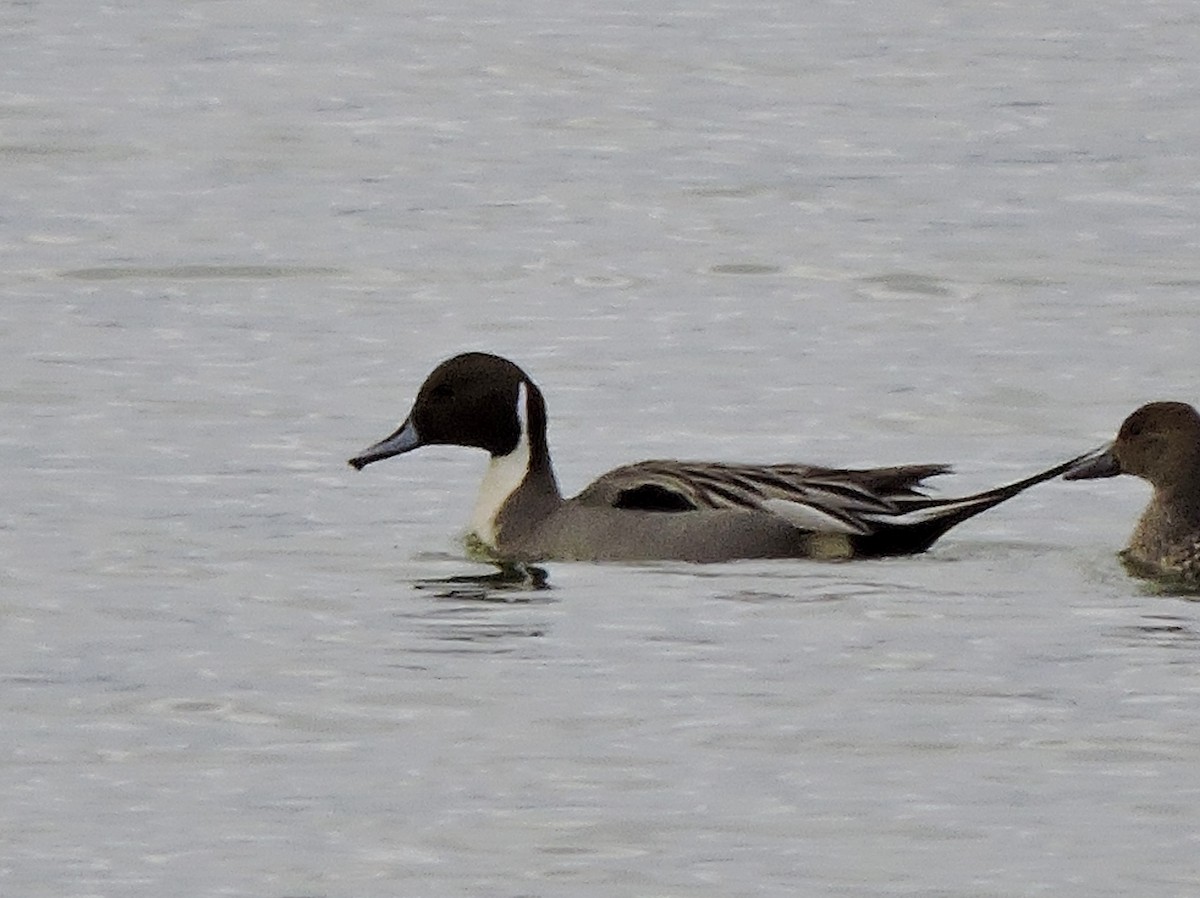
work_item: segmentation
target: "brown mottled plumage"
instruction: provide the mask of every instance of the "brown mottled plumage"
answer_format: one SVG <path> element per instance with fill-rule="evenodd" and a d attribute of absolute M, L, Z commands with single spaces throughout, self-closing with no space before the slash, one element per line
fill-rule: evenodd
<path fill-rule="evenodd" d="M 1065 475 L 1065 479 L 1087 479 L 1130 474 L 1148 481 L 1154 489 L 1153 497 L 1138 522 L 1122 555 L 1128 567 L 1139 576 L 1174 579 L 1200 587 L 1200 414 L 1190 405 L 1180 402 L 1153 402 L 1140 407 L 1124 421 L 1115 440 L 1105 453 L 1082 463 Z"/>

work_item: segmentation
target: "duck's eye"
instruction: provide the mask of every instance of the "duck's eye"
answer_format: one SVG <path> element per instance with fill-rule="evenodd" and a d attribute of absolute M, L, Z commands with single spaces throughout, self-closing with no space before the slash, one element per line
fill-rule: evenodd
<path fill-rule="evenodd" d="M 443 383 L 434 387 L 430 392 L 430 398 L 440 401 L 451 401 L 454 397 L 454 390 L 449 384 Z"/>

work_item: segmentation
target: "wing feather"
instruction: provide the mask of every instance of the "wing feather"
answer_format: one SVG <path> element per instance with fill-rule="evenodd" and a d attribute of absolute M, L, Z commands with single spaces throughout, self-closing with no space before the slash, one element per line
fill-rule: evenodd
<path fill-rule="evenodd" d="M 773 514 L 803 530 L 862 535 L 873 533 L 881 523 L 928 506 L 932 501 L 918 490 L 925 478 L 949 471 L 944 465 L 919 465 L 872 469 L 836 469 L 793 464 L 747 465 L 662 460 L 653 460 L 619 467 L 595 480 L 575 500 L 582 504 L 668 513 L 726 509 L 758 510 Z"/>

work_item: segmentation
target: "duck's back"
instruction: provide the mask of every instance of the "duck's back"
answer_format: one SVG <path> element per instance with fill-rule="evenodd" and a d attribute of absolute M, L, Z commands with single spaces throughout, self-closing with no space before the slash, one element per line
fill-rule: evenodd
<path fill-rule="evenodd" d="M 760 509 L 763 502 L 771 499 L 811 501 L 816 493 L 833 507 L 840 505 L 855 511 L 896 511 L 898 502 L 925 498 L 919 489 L 924 479 L 951 471 L 943 464 L 912 465 L 867 469 L 840 469 L 798 464 L 757 465 L 669 460 L 650 460 L 619 467 L 599 477 L 571 501 L 580 505 L 669 512 L 729 509 Z"/>

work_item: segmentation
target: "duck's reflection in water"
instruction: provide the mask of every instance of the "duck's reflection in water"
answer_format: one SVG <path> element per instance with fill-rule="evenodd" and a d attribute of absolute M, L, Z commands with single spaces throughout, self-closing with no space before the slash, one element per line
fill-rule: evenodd
<path fill-rule="evenodd" d="M 415 589 L 433 592 L 437 598 L 503 603 L 507 604 L 532 602 L 540 600 L 537 594 L 551 589 L 547 571 L 543 568 L 532 565 L 516 564 L 499 564 L 496 571 L 484 574 L 464 574 L 445 577 L 420 579 L 414 582 Z M 544 595 L 541 600 L 549 600 Z"/>

